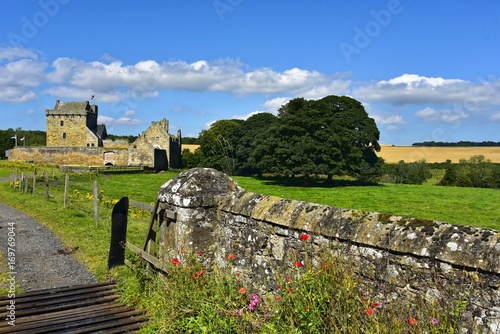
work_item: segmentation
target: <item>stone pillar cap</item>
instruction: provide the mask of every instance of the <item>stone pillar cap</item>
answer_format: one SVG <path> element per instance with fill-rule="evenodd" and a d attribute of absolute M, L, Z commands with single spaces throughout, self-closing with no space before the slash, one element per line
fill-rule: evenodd
<path fill-rule="evenodd" d="M 232 178 L 223 173 L 211 168 L 194 168 L 181 173 L 167 182 L 160 188 L 158 198 L 160 202 L 170 204 L 181 207 L 193 208 L 194 207 L 212 207 L 216 206 L 220 198 L 234 191 L 242 190 Z"/>

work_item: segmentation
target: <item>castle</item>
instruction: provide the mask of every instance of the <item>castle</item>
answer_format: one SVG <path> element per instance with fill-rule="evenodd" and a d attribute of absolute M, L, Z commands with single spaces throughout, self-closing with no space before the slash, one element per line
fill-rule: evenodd
<path fill-rule="evenodd" d="M 60 165 L 115 166 L 141 166 L 153 168 L 158 171 L 173 168 L 181 168 L 181 134 L 180 129 L 176 136 L 168 133 L 169 124 L 167 119 L 152 123 L 131 145 L 125 140 L 108 140 L 106 126 L 97 123 L 98 115 L 98 106 L 87 101 L 83 102 L 65 102 L 57 100 L 54 109 L 46 109 L 46 147 L 17 147 L 10 152 L 9 160 L 28 161 Z"/>

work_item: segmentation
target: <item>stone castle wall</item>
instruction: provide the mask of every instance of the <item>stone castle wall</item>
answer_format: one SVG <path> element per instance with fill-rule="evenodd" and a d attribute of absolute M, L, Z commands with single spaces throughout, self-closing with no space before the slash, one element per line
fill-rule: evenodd
<path fill-rule="evenodd" d="M 108 158 L 108 162 L 112 160 L 113 165 L 120 166 L 127 166 L 128 160 L 128 149 L 116 149 L 111 151 L 100 147 L 66 147 L 62 148 L 58 147 L 17 147 L 10 151 L 9 159 L 17 161 L 31 161 L 39 163 L 48 164 L 82 166 L 104 166 L 104 155 L 112 151 L 112 159 Z"/>
<path fill-rule="evenodd" d="M 173 256 L 182 258 L 182 250 L 189 252 L 203 251 L 208 258 L 206 266 L 210 267 L 215 264 L 221 267 L 227 265 L 228 254 L 234 254 L 233 270 L 242 273 L 241 279 L 246 280 L 262 291 L 270 291 L 277 274 L 299 262 L 319 263 L 325 256 L 332 255 L 354 266 L 367 287 L 380 293 L 390 286 L 391 294 L 385 298 L 402 298 L 411 301 L 413 296 L 446 299 L 446 295 L 456 298 L 457 286 L 463 291 L 468 291 L 464 321 L 470 328 L 464 328 L 464 333 L 475 332 L 472 328 L 481 329 L 486 333 L 500 333 L 500 234 L 494 230 L 447 224 L 442 222 L 400 217 L 372 212 L 365 212 L 291 200 L 247 192 L 236 184 L 230 177 L 211 169 L 196 168 L 182 173 L 161 187 L 158 199 L 169 209 L 177 212 L 177 222 L 160 226 L 160 258 L 168 264 Z M 310 236 L 306 250 L 300 237 L 304 232 Z"/>

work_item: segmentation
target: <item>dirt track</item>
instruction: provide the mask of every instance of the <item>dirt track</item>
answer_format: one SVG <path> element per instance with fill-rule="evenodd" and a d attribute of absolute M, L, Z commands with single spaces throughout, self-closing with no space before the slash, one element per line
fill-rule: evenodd
<path fill-rule="evenodd" d="M 95 277 L 87 271 L 85 266 L 74 259 L 70 254 L 76 250 L 67 249 L 60 240 L 47 228 L 30 217 L 1 203 L 0 204 L 0 249 L 4 256 L 7 255 L 9 231 L 15 240 L 15 245 L 10 248 L 14 250 L 15 258 L 14 268 L 1 268 L 3 272 L 8 272 L 10 276 L 15 277 L 16 284 L 26 291 L 57 287 L 91 283 L 97 281 Z M 7 282 L 1 282 L 5 287 Z"/>

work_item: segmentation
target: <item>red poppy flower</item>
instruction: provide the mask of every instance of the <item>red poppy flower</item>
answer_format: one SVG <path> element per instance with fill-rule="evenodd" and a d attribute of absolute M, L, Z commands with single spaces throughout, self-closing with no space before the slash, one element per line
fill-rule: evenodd
<path fill-rule="evenodd" d="M 199 273 L 193 275 L 193 278 L 195 278 L 203 276 L 204 272 L 203 268 Z"/>
<path fill-rule="evenodd" d="M 372 302 L 371 306 L 374 308 L 376 308 L 380 305 L 376 302 Z"/>
<path fill-rule="evenodd" d="M 300 268 L 302 265 L 303 264 L 299 261 L 297 261 L 294 265 L 295 267 Z"/>
<path fill-rule="evenodd" d="M 279 301 L 281 301 L 282 297 L 281 299 L 281 296 L 276 296 L 276 300 Z"/>
<path fill-rule="evenodd" d="M 235 273 L 236 277 L 240 277 L 241 275 L 241 273 L 236 273 L 236 275 Z"/>
<path fill-rule="evenodd" d="M 290 276 L 286 276 L 286 281 L 291 281 L 292 278 Z"/>
<path fill-rule="evenodd" d="M 230 254 L 229 257 L 230 260 L 234 260 L 235 259 L 235 255 L 234 254 Z"/>
<path fill-rule="evenodd" d="M 308 240 L 310 236 L 308 234 L 302 233 L 304 234 L 301 234 L 300 238 L 302 241 L 306 241 Z"/>
<path fill-rule="evenodd" d="M 374 310 L 371 308 L 369 308 L 365 310 L 366 315 L 370 316 L 374 314 Z"/>
<path fill-rule="evenodd" d="M 410 325 L 414 325 L 417 324 L 417 320 L 415 318 L 411 317 L 410 317 L 408 321 Z"/>
<path fill-rule="evenodd" d="M 203 253 L 203 251 L 197 251 L 196 254 L 198 255 L 202 255 Z"/>
<path fill-rule="evenodd" d="M 183 249 L 179 251 L 181 252 L 179 253 L 184 254 L 185 252 L 185 250 Z"/>
<path fill-rule="evenodd" d="M 174 258 L 176 257 L 172 258 L 172 263 L 176 265 L 181 265 L 181 263 L 178 258 Z"/>
<path fill-rule="evenodd" d="M 241 294 L 245 294 L 246 293 L 246 289 L 242 287 L 242 288 L 239 289 L 239 293 Z"/>

